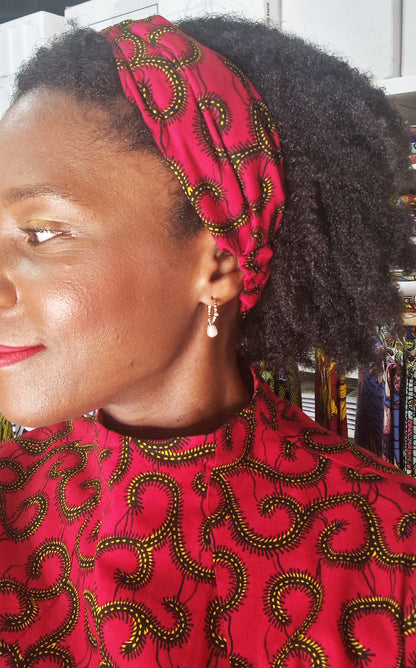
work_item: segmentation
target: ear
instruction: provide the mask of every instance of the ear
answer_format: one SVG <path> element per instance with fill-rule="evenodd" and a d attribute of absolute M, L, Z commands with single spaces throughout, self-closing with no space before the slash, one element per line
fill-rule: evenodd
<path fill-rule="evenodd" d="M 226 252 L 220 250 L 210 233 L 208 233 L 210 238 L 207 242 L 205 251 L 204 274 L 200 286 L 200 301 L 207 305 L 211 304 L 213 296 L 216 300 L 218 305 L 225 304 L 238 296 L 243 287 L 243 273 L 238 264 L 238 259 L 230 253 Z"/>

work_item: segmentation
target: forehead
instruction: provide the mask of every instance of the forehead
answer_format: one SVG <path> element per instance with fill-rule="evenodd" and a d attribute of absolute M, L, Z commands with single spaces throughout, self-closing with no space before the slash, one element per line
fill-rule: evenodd
<path fill-rule="evenodd" d="M 67 94 L 45 90 L 38 90 L 24 96 L 8 110 L 0 122 L 0 152 L 2 159 L 0 166 L 0 190 L 3 194 L 6 190 L 30 184 L 46 183 L 69 190 L 86 201 L 105 204 L 106 200 L 118 195 L 128 199 L 127 194 L 130 190 L 142 190 L 152 197 L 160 197 L 163 189 L 169 194 L 177 192 L 179 185 L 167 165 L 158 157 L 149 153 L 128 150 L 127 143 L 114 131 L 110 113 L 94 104 L 79 102 Z M 120 113 L 126 111 L 121 107 Z"/>
<path fill-rule="evenodd" d="M 79 158 L 88 156 L 88 152 L 94 154 L 109 148 L 110 142 L 105 140 L 110 122 L 109 113 L 96 105 L 79 102 L 69 95 L 63 93 L 46 90 L 35 90 L 19 99 L 6 113 L 0 122 L 0 140 L 5 147 L 12 143 L 17 147 L 32 152 L 44 153 L 52 142 L 56 150 L 63 149 L 69 155 L 75 155 Z M 96 141 L 101 138 L 101 142 Z"/>

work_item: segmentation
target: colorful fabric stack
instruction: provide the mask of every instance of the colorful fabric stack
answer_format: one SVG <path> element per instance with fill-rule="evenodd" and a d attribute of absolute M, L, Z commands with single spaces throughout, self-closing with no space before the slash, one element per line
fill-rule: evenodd
<path fill-rule="evenodd" d="M 376 374 L 367 369 L 361 369 L 359 378 L 357 413 L 355 440 L 357 444 L 361 444 L 401 469 L 412 475 L 416 475 L 416 415 L 415 411 L 416 371 L 416 327 L 405 327 L 402 338 L 395 337 L 385 328 L 379 333 L 384 352 L 383 370 Z"/>
<path fill-rule="evenodd" d="M 400 200 L 411 208 L 412 217 L 413 219 L 413 224 L 412 233 L 416 238 L 416 193 L 410 193 L 401 196 Z M 415 161 L 413 166 L 416 170 L 416 154 L 414 155 Z"/>
<path fill-rule="evenodd" d="M 416 386 L 416 327 L 406 327 L 406 334 L 405 363 L 405 389 L 404 396 L 402 401 L 405 414 L 403 458 L 403 466 L 404 470 L 412 475 L 416 476 L 416 414 L 415 410 L 416 404 L 415 400 Z"/>
<path fill-rule="evenodd" d="M 369 369 L 361 369 L 359 374 L 357 412 L 355 430 L 355 442 L 364 444 L 366 448 L 378 456 L 382 455 L 384 436 L 383 422 L 385 401 L 385 378 L 384 374 L 375 375 Z"/>
<path fill-rule="evenodd" d="M 411 127 L 410 125 L 410 134 L 411 154 L 411 160 L 412 166 L 415 170 L 416 168 L 416 126 L 412 125 Z"/>
<path fill-rule="evenodd" d="M 258 372 L 261 376 L 268 384 L 276 396 L 282 399 L 294 404 L 302 409 L 302 398 L 301 387 L 298 369 L 296 365 L 289 365 L 286 367 L 280 367 L 268 364 L 262 360 L 256 367 Z"/>
<path fill-rule="evenodd" d="M 347 413 L 347 405 L 346 401 L 347 389 L 345 375 L 338 373 L 335 363 L 326 358 L 322 351 L 316 350 L 315 396 L 315 417 L 316 421 L 327 429 L 348 438 Z"/>

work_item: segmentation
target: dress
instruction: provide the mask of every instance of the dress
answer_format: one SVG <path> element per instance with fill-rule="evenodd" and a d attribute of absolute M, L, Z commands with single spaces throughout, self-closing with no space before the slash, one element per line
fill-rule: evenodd
<path fill-rule="evenodd" d="M 0 462 L 0 666 L 161 667 L 177 668 L 270 666 L 309 667 L 416 666 L 416 483 L 369 453 L 320 428 L 297 408 L 274 396 L 263 380 L 255 379 L 254 395 L 249 406 L 212 434 L 154 442 L 121 436 L 104 428 L 99 419 L 85 418 L 38 430 L 4 445 Z"/>

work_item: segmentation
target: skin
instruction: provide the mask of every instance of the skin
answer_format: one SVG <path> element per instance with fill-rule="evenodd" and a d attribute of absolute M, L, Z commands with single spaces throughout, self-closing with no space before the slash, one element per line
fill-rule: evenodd
<path fill-rule="evenodd" d="M 115 429 L 154 437 L 204 432 L 215 428 L 248 402 L 249 392 L 240 374 L 234 349 L 234 332 L 242 277 L 235 258 L 221 254 L 207 230 L 186 241 L 177 241 L 169 226 L 181 190 L 176 179 L 158 155 L 127 150 L 122 140 L 109 131 L 109 113 L 91 104 L 83 104 L 60 92 L 41 90 L 26 95 L 7 112 L 0 126 L 0 345 L 19 346 L 44 345 L 44 349 L 35 355 L 0 370 L 0 410 L 9 419 L 28 426 L 47 425 L 102 407 L 107 425 Z M 207 306 L 214 295 L 220 307 L 219 336 L 212 340 L 206 336 Z"/>

